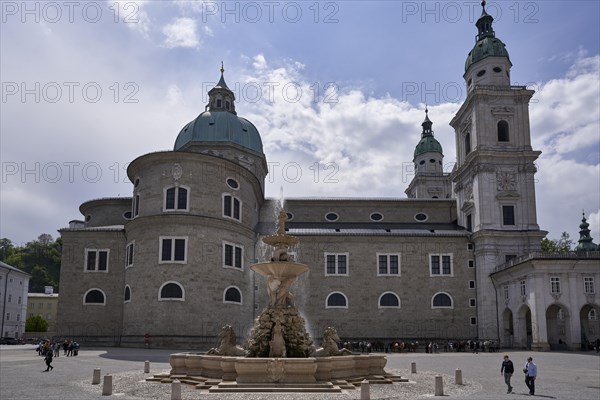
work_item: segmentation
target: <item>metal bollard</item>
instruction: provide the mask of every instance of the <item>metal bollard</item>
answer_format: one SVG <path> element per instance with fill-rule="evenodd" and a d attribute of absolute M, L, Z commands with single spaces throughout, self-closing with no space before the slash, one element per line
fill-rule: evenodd
<path fill-rule="evenodd" d="M 180 400 L 182 399 L 181 390 L 181 384 L 179 380 L 176 379 L 172 382 L 171 387 L 171 400 Z"/>
<path fill-rule="evenodd" d="M 416 374 L 417 372 L 416 362 L 411 362 L 411 372 L 412 374 Z"/>
<path fill-rule="evenodd" d="M 442 376 L 438 375 L 436 376 L 435 377 L 435 396 L 443 396 L 443 380 Z"/>
<path fill-rule="evenodd" d="M 361 383 L 361 400 L 370 400 L 370 385 L 368 381 L 367 380 L 363 380 Z"/>
<path fill-rule="evenodd" d="M 96 367 L 93 371 L 92 385 L 100 384 L 101 378 L 101 369 L 97 368 Z"/>
<path fill-rule="evenodd" d="M 150 371 L 150 363 L 147 359 L 144 364 L 144 373 L 149 373 Z"/>
<path fill-rule="evenodd" d="M 462 371 L 461 370 L 457 368 L 455 371 L 455 384 L 458 385 L 463 385 L 462 375 Z"/>
<path fill-rule="evenodd" d="M 104 376 L 102 393 L 103 397 L 105 395 L 112 395 L 112 376 L 107 374 L 107 375 Z"/>

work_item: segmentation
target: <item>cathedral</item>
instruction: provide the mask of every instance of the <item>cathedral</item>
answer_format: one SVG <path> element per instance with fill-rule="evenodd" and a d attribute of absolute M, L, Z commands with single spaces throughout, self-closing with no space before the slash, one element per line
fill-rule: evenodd
<path fill-rule="evenodd" d="M 407 198 L 285 198 L 286 232 L 301 239 L 292 256 L 310 267 L 291 290 L 313 338 L 319 338 L 327 326 L 334 326 L 342 339 L 381 341 L 403 340 L 436 341 L 479 339 L 494 341 L 506 348 L 579 349 L 600 336 L 599 249 L 592 241 L 584 215 L 577 252 L 556 254 L 542 252 L 540 244 L 546 233 L 537 224 L 535 190 L 535 161 L 542 153 L 531 148 L 529 102 L 534 92 L 523 86 L 511 86 L 511 60 L 503 42 L 496 35 L 484 1 L 475 44 L 467 56 L 463 76 L 467 89 L 466 99 L 450 123 L 455 132 L 457 163 L 450 174 L 443 171 L 443 148 L 434 136 L 433 124 L 427 109 L 414 153 L 415 176 L 406 190 Z M 234 92 L 226 84 L 222 67 L 219 83 L 209 91 L 207 108 L 177 134 L 173 150 L 139 155 L 126 170 L 132 185 L 132 196 L 84 201 L 79 210 L 85 219 L 72 221 L 60 231 L 63 241 L 57 335 L 94 345 L 143 346 L 146 339 L 152 347 L 200 348 L 213 346 L 222 325 L 231 324 L 242 341 L 267 303 L 265 282 L 248 267 L 268 257 L 260 238 L 274 232 L 281 201 L 265 198 L 267 164 L 259 131 L 251 122 L 237 115 Z"/>

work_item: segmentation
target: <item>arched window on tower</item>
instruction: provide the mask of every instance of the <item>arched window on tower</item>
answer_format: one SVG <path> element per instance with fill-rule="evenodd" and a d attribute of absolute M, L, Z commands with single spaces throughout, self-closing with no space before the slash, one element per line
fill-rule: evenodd
<path fill-rule="evenodd" d="M 498 122 L 497 127 L 497 132 L 498 142 L 509 142 L 509 127 L 507 122 L 503 120 L 502 120 Z"/>
<path fill-rule="evenodd" d="M 471 138 L 470 133 L 467 133 L 465 136 L 465 156 L 469 154 L 471 151 Z"/>

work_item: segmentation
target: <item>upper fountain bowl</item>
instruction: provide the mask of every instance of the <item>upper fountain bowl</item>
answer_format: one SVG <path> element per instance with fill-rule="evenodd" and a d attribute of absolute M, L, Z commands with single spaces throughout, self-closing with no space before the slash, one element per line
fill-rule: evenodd
<path fill-rule="evenodd" d="M 284 245 L 288 248 L 297 244 L 298 244 L 299 240 L 297 237 L 283 234 L 277 234 L 275 235 L 270 235 L 266 236 L 262 239 L 264 243 L 275 247 L 279 247 L 279 245 Z"/>
<path fill-rule="evenodd" d="M 271 261 L 269 262 L 265 262 L 252 265 L 250 268 L 261 275 L 268 277 L 273 277 L 281 281 L 284 281 L 291 278 L 295 278 L 309 270 L 307 265 L 299 263 L 287 261 Z"/>

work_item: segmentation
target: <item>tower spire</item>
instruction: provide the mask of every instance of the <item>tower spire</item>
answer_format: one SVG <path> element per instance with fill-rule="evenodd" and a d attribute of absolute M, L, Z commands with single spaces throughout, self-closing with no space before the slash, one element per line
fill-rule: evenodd
<path fill-rule="evenodd" d="M 422 138 L 428 137 L 429 136 L 433 136 L 432 126 L 432 122 L 428 117 L 428 108 L 426 104 L 425 112 L 426 116 L 425 115 L 425 119 L 421 125 L 422 125 L 423 129 L 422 134 Z"/>
<path fill-rule="evenodd" d="M 580 230 L 580 239 L 578 240 L 578 244 L 575 249 L 575 251 L 598 251 L 598 246 L 593 243 L 593 239 L 590 235 L 589 225 L 586 220 L 585 214 L 583 211 L 582 216 L 582 221 L 579 226 Z"/>
<path fill-rule="evenodd" d="M 478 30 L 477 41 L 487 37 L 495 37 L 495 33 L 492 26 L 493 21 L 493 17 L 487 13 L 485 9 L 486 2 L 487 1 L 483 0 L 481 4 L 482 8 L 482 13 L 477 22 L 476 23 Z"/>
<path fill-rule="evenodd" d="M 225 72 L 223 61 L 221 61 L 221 66 L 220 70 L 221 74 L 219 81 L 208 93 L 209 97 L 209 104 L 205 107 L 209 111 L 227 111 L 236 114 L 235 107 L 235 96 L 232 90 L 227 85 L 224 78 L 224 70 Z"/>

